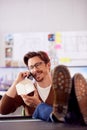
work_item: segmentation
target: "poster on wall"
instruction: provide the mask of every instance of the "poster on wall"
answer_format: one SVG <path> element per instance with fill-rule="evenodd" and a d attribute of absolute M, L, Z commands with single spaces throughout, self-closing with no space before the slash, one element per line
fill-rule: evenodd
<path fill-rule="evenodd" d="M 13 35 L 14 39 L 13 54 L 13 60 L 15 60 L 22 61 L 23 59 L 24 54 L 30 51 L 37 51 L 41 50 L 46 51 L 49 55 L 51 59 L 52 65 L 53 66 L 57 65 L 58 64 L 63 64 L 69 66 L 80 66 L 87 65 L 87 32 L 57 32 L 53 33 L 47 32 L 37 32 L 33 33 L 17 33 Z"/>

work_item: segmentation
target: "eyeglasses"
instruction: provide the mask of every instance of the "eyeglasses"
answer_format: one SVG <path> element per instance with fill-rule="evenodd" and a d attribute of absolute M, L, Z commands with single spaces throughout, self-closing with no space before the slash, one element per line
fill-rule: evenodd
<path fill-rule="evenodd" d="M 31 72 L 34 68 L 34 67 L 38 69 L 40 69 L 42 65 L 44 62 L 38 62 L 35 64 L 30 66 L 29 69 Z"/>

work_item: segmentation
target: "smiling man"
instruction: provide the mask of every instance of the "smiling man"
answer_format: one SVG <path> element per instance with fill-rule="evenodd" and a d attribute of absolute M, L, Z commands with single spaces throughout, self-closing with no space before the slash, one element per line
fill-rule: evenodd
<path fill-rule="evenodd" d="M 3 97 L 0 103 L 0 113 L 3 114 L 8 114 L 14 112 L 19 106 L 23 105 L 23 106 L 25 110 L 25 115 L 32 116 L 33 113 L 38 104 L 41 104 L 39 103 L 44 102 L 52 106 L 53 102 L 53 90 L 51 86 L 52 82 L 51 74 L 50 69 L 50 60 L 48 56 L 45 52 L 41 51 L 37 52 L 30 52 L 26 54 L 25 54 L 24 58 L 24 62 L 28 68 L 28 71 L 24 72 L 20 72 L 17 76 L 15 80 L 12 85 Z M 34 79 L 34 85 L 36 89 L 35 88 L 34 94 L 33 96 L 25 95 L 21 95 L 21 96 L 17 94 L 16 85 L 23 80 L 28 77 L 30 76 L 28 75 L 32 75 Z"/>

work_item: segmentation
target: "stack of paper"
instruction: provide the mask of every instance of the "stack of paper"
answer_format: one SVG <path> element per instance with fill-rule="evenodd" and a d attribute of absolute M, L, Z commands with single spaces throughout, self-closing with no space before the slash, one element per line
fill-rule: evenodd
<path fill-rule="evenodd" d="M 25 78 L 27 79 L 22 80 L 21 82 L 16 85 L 16 88 L 18 95 L 22 95 L 22 94 L 26 95 L 34 91 L 35 89 L 34 85 L 32 81 L 32 80 Z"/>

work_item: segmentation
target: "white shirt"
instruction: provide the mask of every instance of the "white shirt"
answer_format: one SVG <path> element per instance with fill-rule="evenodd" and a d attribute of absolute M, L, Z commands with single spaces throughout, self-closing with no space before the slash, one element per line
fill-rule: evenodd
<path fill-rule="evenodd" d="M 37 83 L 37 89 L 40 96 L 43 101 L 45 102 L 49 94 L 51 87 L 51 85 L 45 88 L 40 87 Z"/>

